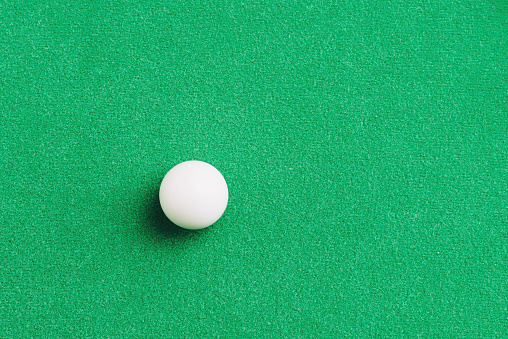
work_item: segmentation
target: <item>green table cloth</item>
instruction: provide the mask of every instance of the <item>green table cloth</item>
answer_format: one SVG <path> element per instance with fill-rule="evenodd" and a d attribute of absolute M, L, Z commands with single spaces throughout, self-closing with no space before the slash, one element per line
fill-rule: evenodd
<path fill-rule="evenodd" d="M 507 2 L 503 0 L 311 1 L 69 1 L 0 1 L 0 338 L 506 338 L 508 334 L 508 231 Z M 158 187 L 166 171 L 180 162 L 193 159 L 209 162 L 221 171 L 229 184 L 230 198 L 226 213 L 213 227 L 200 231 L 186 231 L 168 223 L 158 203 Z"/>

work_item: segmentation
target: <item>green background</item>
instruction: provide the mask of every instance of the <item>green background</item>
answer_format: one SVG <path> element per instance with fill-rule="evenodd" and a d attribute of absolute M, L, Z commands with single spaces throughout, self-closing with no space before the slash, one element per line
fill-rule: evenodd
<path fill-rule="evenodd" d="M 44 337 L 313 338 L 354 337 L 491 338 L 508 336 L 507 261 L 508 227 L 507 2 L 481 0 L 389 1 L 195 1 L 1 1 L 0 13 L 0 338 Z M 158 186 L 165 173 L 177 163 L 192 159 L 207 161 L 222 171 L 230 187 L 230 200 L 225 215 L 213 227 L 200 231 L 184 231 L 167 222 L 158 204 Z"/>

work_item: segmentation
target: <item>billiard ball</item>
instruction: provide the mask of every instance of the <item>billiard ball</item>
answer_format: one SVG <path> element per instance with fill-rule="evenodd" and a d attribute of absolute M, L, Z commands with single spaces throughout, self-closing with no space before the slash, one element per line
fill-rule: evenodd
<path fill-rule="evenodd" d="M 226 208 L 228 201 L 228 186 L 222 174 L 213 166 L 205 162 L 192 160 L 181 163 L 172 168 L 165 176 L 160 186 L 159 194 L 159 198 L 162 209 L 166 216 L 176 225 L 188 229 L 200 229 L 205 228 L 215 223 L 223 214 Z"/>

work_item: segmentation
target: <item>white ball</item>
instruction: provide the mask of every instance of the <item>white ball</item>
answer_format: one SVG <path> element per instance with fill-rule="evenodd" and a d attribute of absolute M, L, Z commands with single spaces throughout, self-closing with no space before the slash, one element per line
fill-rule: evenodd
<path fill-rule="evenodd" d="M 159 196 L 161 206 L 166 216 L 175 224 L 183 228 L 190 229 L 200 229 L 205 228 L 213 224 L 221 217 L 225 210 L 228 202 L 228 189 L 227 184 L 223 176 L 216 168 L 209 164 L 201 161 L 186 161 L 175 166 L 167 173 L 162 182 L 160 187 Z"/>

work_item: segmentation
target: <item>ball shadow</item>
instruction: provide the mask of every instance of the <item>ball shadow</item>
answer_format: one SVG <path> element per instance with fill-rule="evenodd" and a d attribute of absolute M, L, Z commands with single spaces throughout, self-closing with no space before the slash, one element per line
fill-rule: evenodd
<path fill-rule="evenodd" d="M 152 192 L 147 200 L 147 209 L 146 214 L 147 226 L 147 230 L 150 236 L 160 240 L 169 239 L 192 239 L 197 237 L 206 232 L 206 229 L 200 230 L 189 230 L 179 227 L 169 220 L 164 213 L 160 205 L 158 191 Z"/>

